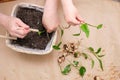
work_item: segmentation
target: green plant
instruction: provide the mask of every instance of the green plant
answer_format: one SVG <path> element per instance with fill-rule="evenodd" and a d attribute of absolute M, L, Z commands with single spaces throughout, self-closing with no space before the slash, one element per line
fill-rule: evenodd
<path fill-rule="evenodd" d="M 77 49 L 75 43 L 68 43 L 70 44 L 65 44 L 63 45 L 63 49 L 62 56 L 59 57 L 58 60 L 59 65 L 61 69 L 62 74 L 65 75 L 69 74 L 71 70 L 71 66 L 75 67 L 79 72 L 80 76 L 82 76 L 83 77 L 86 71 L 85 65 L 84 67 L 81 63 L 80 65 L 78 60 L 77 62 L 76 59 L 78 59 L 83 56 L 85 59 L 89 59 L 91 62 L 91 68 L 93 68 L 95 64 L 95 62 L 93 58 L 92 58 L 90 54 L 89 55 L 87 51 L 87 53 L 83 50 L 84 51 L 79 51 L 78 47 Z M 103 58 L 103 56 L 104 55 L 100 54 L 102 50 L 101 48 L 98 48 L 96 52 L 94 49 L 95 48 L 90 47 L 85 49 L 85 50 L 89 50 L 95 57 L 98 56 L 100 56 L 99 58 L 97 58 L 99 62 L 101 70 L 103 70 L 103 66 L 102 61 L 100 58 L 101 58 L 101 55 Z M 61 63 L 65 62 L 65 60 L 67 60 L 69 62 L 66 67 L 62 70 L 61 65 Z M 75 60 L 72 62 L 72 61 L 66 59 L 67 58 L 66 57 L 70 56 L 71 54 L 73 56 Z"/>
<path fill-rule="evenodd" d="M 46 31 L 38 31 L 38 33 L 37 31 L 38 35 L 40 35 Z"/>
<path fill-rule="evenodd" d="M 37 34 L 40 35 L 46 31 L 44 30 L 41 31 L 37 29 L 30 28 L 30 31 L 35 32 L 39 33 Z"/>
<path fill-rule="evenodd" d="M 59 42 L 57 45 L 53 45 L 53 48 L 56 50 L 60 50 L 61 49 L 60 46 L 62 43 L 63 42 Z"/>
<path fill-rule="evenodd" d="M 69 74 L 71 70 L 71 66 L 75 67 L 78 71 L 80 76 L 82 76 L 83 77 L 86 71 L 86 68 L 83 66 L 82 65 L 80 66 L 78 61 L 74 61 L 72 62 L 68 61 L 69 63 L 69 64 L 65 66 L 63 70 L 62 69 L 60 65 L 60 68 L 61 72 L 64 76 L 65 75 Z"/>
<path fill-rule="evenodd" d="M 76 34 L 73 34 L 73 36 L 80 36 L 81 32 L 81 30 L 85 33 L 87 38 L 88 38 L 90 33 L 89 26 L 99 29 L 101 29 L 103 25 L 104 24 L 100 24 L 96 26 L 88 23 L 82 23 L 80 26 L 80 32 Z"/>
<path fill-rule="evenodd" d="M 64 69 L 62 72 L 61 70 L 62 74 L 67 75 L 71 70 L 71 64 L 68 64 Z"/>
<path fill-rule="evenodd" d="M 64 31 L 60 26 L 61 35 L 60 36 L 61 38 L 59 43 L 55 45 L 53 45 L 53 49 L 58 50 L 60 50 L 60 45 L 61 47 L 62 41 L 61 40 L 64 33 Z"/>
<path fill-rule="evenodd" d="M 71 66 L 75 67 L 78 71 L 80 76 L 84 77 L 83 76 L 85 75 L 86 71 L 85 65 L 84 67 L 81 63 L 80 65 L 80 62 L 76 60 L 72 61 L 70 61 L 65 58 L 71 55 L 75 58 L 74 59 L 80 58 L 82 56 L 86 59 L 84 60 L 89 59 L 91 62 L 91 68 L 93 68 L 95 64 L 95 62 L 93 58 L 92 58 L 90 54 L 89 55 L 87 51 L 86 53 L 83 49 L 83 51 L 79 51 L 78 46 L 81 46 L 74 43 L 69 43 L 63 44 L 62 49 L 61 47 L 62 41 L 62 37 L 64 33 L 64 29 L 63 30 L 60 26 L 60 33 L 61 31 L 60 36 L 61 38 L 59 42 L 57 43 L 59 44 L 53 45 L 53 48 L 56 50 L 63 50 L 62 53 L 62 57 L 61 55 L 58 59 L 58 63 L 60 67 L 61 73 L 64 75 L 66 75 L 70 73 L 72 68 Z M 97 29 L 101 29 L 103 25 L 104 24 L 100 24 L 96 26 L 86 23 L 82 23 L 80 26 L 80 32 L 72 35 L 75 36 L 80 36 L 82 30 L 84 33 L 85 33 L 87 38 L 88 38 L 90 33 L 89 26 L 91 26 Z M 94 49 L 95 48 L 90 47 L 85 49 L 85 50 L 89 50 L 92 55 L 94 55 L 97 59 L 99 63 L 101 70 L 105 70 L 103 68 L 103 64 L 101 58 L 102 57 L 105 55 L 100 54 L 102 50 L 102 48 L 98 48 L 96 52 Z M 62 69 L 61 63 L 65 62 L 66 60 L 69 62 L 66 66 Z M 70 25 L 66 28 L 65 29 L 67 29 L 71 26 Z"/>
<path fill-rule="evenodd" d="M 98 48 L 96 52 L 94 50 L 92 47 L 87 48 L 89 49 L 92 54 L 96 57 L 99 63 L 101 70 L 105 70 L 103 68 L 103 64 L 101 59 L 99 59 L 105 55 L 100 55 L 101 49 L 102 48 Z"/>

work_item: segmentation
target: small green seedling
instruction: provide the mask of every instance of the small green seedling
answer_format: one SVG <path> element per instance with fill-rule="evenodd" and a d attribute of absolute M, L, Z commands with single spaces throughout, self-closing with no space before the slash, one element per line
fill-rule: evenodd
<path fill-rule="evenodd" d="M 38 35 L 40 35 L 46 31 L 38 31 Z"/>

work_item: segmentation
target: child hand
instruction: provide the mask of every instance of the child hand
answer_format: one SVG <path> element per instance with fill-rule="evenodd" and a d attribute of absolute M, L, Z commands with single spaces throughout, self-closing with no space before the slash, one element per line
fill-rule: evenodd
<path fill-rule="evenodd" d="M 72 0 L 67 0 L 69 1 L 62 0 L 63 9 L 66 22 L 71 25 L 77 25 L 81 23 L 82 22 L 84 22 L 82 18 L 80 17 L 79 13 L 76 8 L 72 2 Z"/>
<path fill-rule="evenodd" d="M 77 25 L 81 23 L 83 21 L 79 14 L 77 10 L 74 6 L 69 7 L 71 8 L 65 10 L 64 13 L 66 22 L 71 25 Z"/>
<path fill-rule="evenodd" d="M 7 30 L 11 36 L 15 37 L 24 38 L 27 34 L 29 31 L 29 26 L 24 23 L 19 19 L 14 17 L 11 17 L 7 16 L 9 17 L 5 20 L 7 20 L 6 25 L 3 26 L 7 29 Z"/>
<path fill-rule="evenodd" d="M 57 13 L 55 13 L 51 11 L 47 13 L 42 14 L 44 15 L 43 16 L 42 22 L 47 31 L 47 32 L 51 33 L 52 31 L 56 30 L 59 24 L 59 22 L 58 18 Z"/>
<path fill-rule="evenodd" d="M 56 30 L 59 24 L 59 19 L 57 11 L 58 5 L 57 7 L 58 1 L 59 0 L 46 0 L 45 7 L 44 6 L 44 11 L 43 15 L 42 22 L 48 33 L 49 31 L 49 33 Z"/>

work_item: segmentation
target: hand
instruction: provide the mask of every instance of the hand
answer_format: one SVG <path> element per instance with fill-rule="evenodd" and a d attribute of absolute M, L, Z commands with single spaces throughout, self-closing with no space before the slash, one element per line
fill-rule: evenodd
<path fill-rule="evenodd" d="M 81 23 L 83 21 L 79 14 L 77 10 L 74 6 L 71 6 L 71 8 L 70 6 L 68 10 L 67 8 L 64 12 L 66 22 L 71 25 L 77 25 Z"/>
<path fill-rule="evenodd" d="M 59 24 L 59 22 L 57 14 L 51 13 L 53 12 L 47 12 L 49 13 L 44 13 L 43 16 L 42 22 L 47 31 L 47 32 L 51 33 L 51 32 L 56 30 Z"/>
<path fill-rule="evenodd" d="M 49 31 L 49 33 L 56 30 L 59 24 L 59 19 L 57 11 L 57 8 L 58 0 L 46 0 L 45 7 L 44 6 L 44 11 L 43 15 L 42 22 L 44 26 L 47 30 L 48 33 Z"/>
<path fill-rule="evenodd" d="M 72 2 L 72 0 L 67 0 L 69 1 L 62 0 L 63 9 L 66 22 L 71 25 L 77 25 L 81 23 L 81 22 L 85 22 L 83 20 L 80 16 L 78 11 Z"/>
<path fill-rule="evenodd" d="M 11 36 L 15 37 L 24 38 L 27 34 L 29 31 L 29 26 L 22 22 L 20 19 L 13 17 L 8 16 L 6 20 L 7 20 L 7 21 L 4 26 L 7 30 Z"/>

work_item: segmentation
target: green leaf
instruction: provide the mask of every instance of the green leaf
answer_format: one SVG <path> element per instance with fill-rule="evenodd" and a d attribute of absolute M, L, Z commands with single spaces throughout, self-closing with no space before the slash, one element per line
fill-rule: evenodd
<path fill-rule="evenodd" d="M 63 42 L 59 42 L 57 45 L 53 45 L 53 49 L 58 50 L 60 50 L 60 46 L 62 43 Z"/>
<path fill-rule="evenodd" d="M 97 27 L 97 29 L 101 29 L 103 25 L 104 24 L 99 24 Z"/>
<path fill-rule="evenodd" d="M 94 49 L 91 47 L 87 48 L 92 52 L 94 52 Z"/>
<path fill-rule="evenodd" d="M 60 47 L 60 46 L 62 43 L 63 42 L 59 42 L 57 46 Z"/>
<path fill-rule="evenodd" d="M 99 59 L 98 59 L 100 67 L 102 71 L 104 70 L 103 67 L 102 61 Z"/>
<path fill-rule="evenodd" d="M 53 45 L 53 49 L 58 50 L 60 50 L 60 47 L 56 45 Z"/>
<path fill-rule="evenodd" d="M 98 57 L 101 57 L 99 58 L 106 56 L 104 55 L 98 55 Z"/>
<path fill-rule="evenodd" d="M 86 53 L 82 53 L 82 54 L 86 60 L 88 57 L 88 55 Z"/>
<path fill-rule="evenodd" d="M 73 61 L 74 65 L 77 66 L 78 66 L 79 62 L 77 61 Z"/>
<path fill-rule="evenodd" d="M 63 36 L 64 32 L 63 28 L 62 30 L 61 28 L 61 38 Z"/>
<path fill-rule="evenodd" d="M 38 35 L 41 35 L 41 33 L 42 32 L 38 31 Z"/>
<path fill-rule="evenodd" d="M 73 34 L 73 36 L 80 36 L 80 33 L 76 33 L 78 34 Z"/>
<path fill-rule="evenodd" d="M 95 53 L 97 54 L 101 52 L 101 48 L 99 48 Z"/>
<path fill-rule="evenodd" d="M 90 33 L 87 23 L 83 23 L 85 24 L 81 24 L 81 26 L 80 26 L 82 31 L 85 32 L 87 38 L 88 36 L 89 38 L 89 31 Z"/>
<path fill-rule="evenodd" d="M 92 69 L 94 67 L 94 63 L 95 63 L 93 59 L 91 61 L 92 65 Z"/>
<path fill-rule="evenodd" d="M 93 48 L 90 47 L 88 48 L 97 59 L 99 62 L 100 67 L 103 72 L 103 66 L 102 62 L 97 55 L 96 52 L 92 52 L 94 51 Z M 97 51 L 99 53 L 101 51 L 100 47 Z"/>
<path fill-rule="evenodd" d="M 81 66 L 79 70 L 79 74 L 83 77 L 86 71 L 86 68 L 83 66 Z"/>
<path fill-rule="evenodd" d="M 79 52 L 75 52 L 74 55 L 75 58 L 79 57 Z"/>
<path fill-rule="evenodd" d="M 72 65 L 68 64 L 64 69 L 62 72 L 62 74 L 67 75 L 71 70 L 70 66 Z"/>
<path fill-rule="evenodd" d="M 38 31 L 38 35 L 40 35 L 46 31 Z"/>

